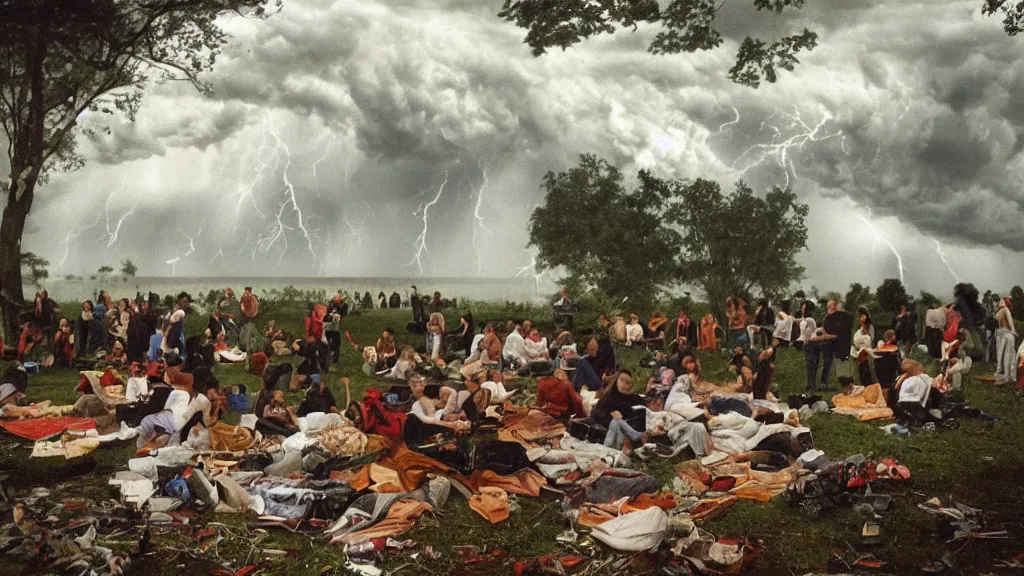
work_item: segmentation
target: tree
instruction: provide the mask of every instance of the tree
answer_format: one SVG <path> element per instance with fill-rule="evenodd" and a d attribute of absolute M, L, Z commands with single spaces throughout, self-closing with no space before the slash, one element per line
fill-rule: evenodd
<path fill-rule="evenodd" d="M 124 259 L 121 263 L 121 274 L 126 277 L 134 277 L 136 274 L 138 269 L 130 259 Z"/>
<path fill-rule="evenodd" d="M 925 291 L 921 291 L 920 296 L 919 302 L 924 308 L 929 309 L 933 308 L 937 304 L 941 303 L 941 300 L 936 296 L 930 293 Z"/>
<path fill-rule="evenodd" d="M 1000 13 L 1005 17 L 1003 22 L 1005 31 L 1008 35 L 1013 36 L 1024 31 L 1024 3 L 1019 0 L 985 0 L 982 10 L 983 14 L 990 16 Z"/>
<path fill-rule="evenodd" d="M 100 267 L 97 272 L 104 275 L 109 274 L 113 272 L 113 268 L 105 265 L 105 266 Z"/>
<path fill-rule="evenodd" d="M 75 138 L 82 113 L 123 114 L 132 120 L 141 102 L 143 90 L 150 80 L 185 80 L 203 91 L 209 87 L 199 79 L 201 73 L 210 69 L 227 38 L 217 19 L 229 12 L 258 18 L 266 16 L 265 0 L 152 0 L 127 2 L 116 0 L 6 0 L 0 4 L 0 121 L 6 137 L 11 178 L 0 189 L 7 198 L 0 227 L 0 293 L 5 294 L 3 316 L 9 329 L 17 323 L 16 310 L 23 300 L 20 248 L 25 222 L 32 208 L 36 185 L 54 170 L 72 170 L 84 162 L 75 152 Z"/>
<path fill-rule="evenodd" d="M 1012 316 L 1016 319 L 1024 320 L 1024 290 L 1019 286 L 1014 286 L 1011 290 L 1009 295 L 1013 305 L 1011 310 Z"/>
<path fill-rule="evenodd" d="M 593 36 L 615 33 L 619 26 L 636 30 L 641 23 L 659 24 L 661 28 L 648 47 L 649 52 L 656 55 L 690 53 L 718 48 L 723 42 L 722 34 L 715 28 L 715 19 L 726 0 L 506 0 L 498 16 L 528 31 L 525 40 L 535 56 L 540 56 L 550 48 L 567 48 Z M 774 84 L 780 70 L 792 71 L 799 62 L 796 56 L 803 50 L 812 51 L 817 45 L 817 34 L 805 28 L 802 32 L 774 39 L 770 43 L 747 36 L 742 42 L 728 77 L 735 83 L 757 88 L 763 80 Z M 1024 3 L 1017 0 L 982 0 L 985 15 L 1004 14 L 1004 30 L 1011 36 L 1024 30 Z M 786 8 L 801 9 L 806 0 L 753 0 L 754 8 L 774 18 Z"/>
<path fill-rule="evenodd" d="M 893 278 L 883 280 L 885 281 L 877 288 L 876 295 L 877 300 L 882 310 L 893 314 L 897 313 L 902 305 L 910 306 L 910 297 L 907 293 L 903 284 L 899 279 Z"/>
<path fill-rule="evenodd" d="M 843 300 L 843 305 L 845 310 L 852 313 L 856 312 L 858 308 L 866 306 L 871 302 L 873 298 L 870 287 L 864 286 L 859 283 L 853 283 Z"/>
<path fill-rule="evenodd" d="M 804 268 L 796 263 L 795 256 L 806 247 L 808 205 L 799 203 L 794 192 L 776 187 L 760 199 L 741 180 L 731 194 L 723 194 L 718 183 L 699 179 L 691 183 L 675 182 L 670 185 L 674 202 L 667 214 L 668 222 L 683 230 L 680 259 L 683 275 L 687 281 L 700 285 L 713 307 L 723 306 L 725 298 L 731 295 L 750 295 L 756 290 L 765 296 L 780 293 L 803 276 Z M 743 222 L 772 222 L 771 226 L 747 225 Z"/>
<path fill-rule="evenodd" d="M 50 263 L 45 259 L 36 255 L 31 252 L 25 252 L 21 254 L 21 266 L 23 273 L 28 279 L 31 285 L 37 288 L 41 288 L 41 281 L 47 279 L 49 275 L 47 268 Z"/>
<path fill-rule="evenodd" d="M 537 271 L 563 267 L 571 282 L 599 290 L 615 298 L 629 297 L 646 304 L 677 278 L 678 269 L 674 257 L 681 239 L 679 234 L 665 226 L 661 217 L 671 194 L 669 187 L 645 171 L 639 173 L 639 186 L 631 192 L 625 189 L 622 175 L 616 168 L 592 155 L 582 155 L 578 166 L 557 174 L 550 172 L 545 175 L 546 202 L 531 213 L 529 228 L 530 236 L 528 246 L 538 248 Z"/>

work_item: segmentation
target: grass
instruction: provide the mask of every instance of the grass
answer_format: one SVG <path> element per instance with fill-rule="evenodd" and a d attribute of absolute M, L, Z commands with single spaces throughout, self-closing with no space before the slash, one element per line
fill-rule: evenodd
<path fill-rule="evenodd" d="M 1008 530 L 1018 543 L 1023 541 L 1024 493 L 1024 460 L 1020 452 L 1020 439 L 1024 437 L 1024 400 L 1014 391 L 971 382 L 965 393 L 970 404 L 1001 417 L 996 424 L 964 419 L 959 429 L 915 434 L 903 439 L 884 434 L 877 423 L 861 423 L 847 416 L 817 415 L 809 422 L 817 446 L 834 460 L 857 454 L 896 458 L 912 470 L 912 479 L 881 521 L 886 542 L 873 552 L 900 574 L 915 573 L 923 562 L 940 558 L 944 549 L 937 536 L 935 520 L 916 506 L 931 496 L 949 497 L 991 513 L 987 526 L 994 530 Z M 414 562 L 406 552 L 386 559 L 384 566 L 401 574 L 444 574 L 463 565 L 453 546 L 475 545 L 483 552 L 502 550 L 511 558 L 522 558 L 558 550 L 554 537 L 570 527 L 557 502 L 541 499 L 520 498 L 521 509 L 509 521 L 493 526 L 470 510 L 463 498 L 454 493 L 448 504 L 436 514 L 424 516 L 413 530 L 403 536 L 435 550 L 437 559 L 421 556 Z M 764 544 L 760 558 L 747 572 L 753 574 L 800 574 L 824 568 L 833 551 L 842 552 L 855 543 L 864 519 L 851 510 L 834 510 L 812 520 L 776 499 L 766 504 L 741 501 L 724 516 L 701 526 L 716 535 L 760 539 Z M 22 496 L 37 485 L 51 488 L 55 497 L 116 498 L 117 493 L 105 483 L 114 471 L 125 468 L 134 446 L 106 446 L 81 460 L 29 459 L 30 445 L 3 439 L 0 469 L 9 471 L 8 486 Z M 340 567 L 345 563 L 341 549 L 302 535 L 272 530 L 258 547 L 293 551 L 294 557 L 271 560 L 272 573 L 317 574 L 326 566 Z M 360 346 L 371 344 L 385 327 L 393 327 L 400 343 L 420 344 L 422 337 L 405 332 L 408 310 L 375 310 L 345 319 L 344 328 Z M 958 573 L 975 573 L 988 569 L 993 561 L 1020 553 L 1013 541 L 975 542 L 956 553 Z M 77 373 L 53 369 L 32 377 L 29 392 L 32 399 L 68 403 L 76 399 Z M 376 382 L 362 373 L 359 352 L 343 344 L 341 364 L 328 378 L 339 403 L 345 398 L 337 377 L 350 377 L 354 397 Z M 781 398 L 804 390 L 804 366 L 801 354 L 785 348 L 778 355 L 776 377 Z M 146 562 L 143 573 L 174 574 L 187 567 L 201 572 L 218 566 L 164 549 L 155 563 Z M 244 384 L 253 392 L 260 381 L 237 366 L 217 366 L 214 372 L 223 385 Z M 250 554 L 250 544 L 226 539 L 217 546 L 220 557 L 238 568 Z M 277 306 L 274 312 L 277 324 L 294 334 L 301 334 L 302 308 Z M 477 321 L 500 321 L 533 311 L 473 305 Z M 186 529 L 162 528 L 153 535 L 156 545 L 177 548 L 188 546 Z M 724 357 L 703 355 L 704 377 L 719 382 L 729 379 Z M 675 462 L 657 461 L 640 469 L 670 483 Z M 621 348 L 618 361 L 624 366 L 636 367 L 642 352 Z M 203 518 L 241 527 L 246 520 L 238 515 Z M 0 574 L 31 571 L 13 561 Z M 638 387 L 647 381 L 649 369 L 634 370 Z M 189 333 L 202 329 L 202 318 L 191 319 Z M 992 373 L 992 365 L 979 365 L 974 374 Z M 458 323 L 457 311 L 446 314 L 450 326 Z M 493 573 L 495 564 L 480 566 L 480 573 Z M 131 545 L 113 546 L 119 553 L 130 553 Z M 289 402 L 298 402 L 299 393 L 291 393 Z"/>

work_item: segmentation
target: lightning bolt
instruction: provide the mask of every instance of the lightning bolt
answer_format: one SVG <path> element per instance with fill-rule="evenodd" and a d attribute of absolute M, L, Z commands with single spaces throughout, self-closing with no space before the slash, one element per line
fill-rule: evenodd
<path fill-rule="evenodd" d="M 539 293 L 539 281 L 548 273 L 544 271 L 537 273 L 537 263 L 536 256 L 530 255 L 531 260 L 529 264 L 520 268 L 515 275 L 515 277 L 520 277 L 525 274 L 530 270 L 534 270 L 533 276 L 535 283 L 535 294 Z"/>
<path fill-rule="evenodd" d="M 795 109 L 793 114 L 777 111 L 760 125 L 762 130 L 767 126 L 774 134 L 770 142 L 766 144 L 757 144 L 744 151 L 732 164 L 733 169 L 740 175 L 759 165 L 773 161 L 785 172 L 785 187 L 789 187 L 791 173 L 794 180 L 799 180 L 791 155 L 791 150 L 803 149 L 808 143 L 817 143 L 842 135 L 842 130 L 830 134 L 824 130 L 825 125 L 833 119 L 833 115 L 823 107 L 821 120 L 813 126 L 804 121 L 799 109 Z M 783 128 L 766 124 L 778 115 L 788 122 Z M 742 168 L 736 168 L 746 158 L 750 158 Z M 783 134 L 793 132 L 787 137 Z"/>
<path fill-rule="evenodd" d="M 219 249 L 217 253 L 211 258 L 210 262 L 211 264 L 219 258 L 221 259 L 221 266 L 223 267 L 225 261 L 224 258 L 223 249 Z"/>
<path fill-rule="evenodd" d="M 493 157 L 487 166 L 481 166 L 478 161 L 478 167 L 481 173 L 482 181 L 476 195 L 476 201 L 473 214 L 474 220 L 472 243 L 477 255 L 477 276 L 482 276 L 482 251 L 478 241 L 484 234 L 491 235 L 491 231 L 486 225 L 485 220 L 481 214 L 481 210 L 485 191 L 488 184 L 488 171 L 494 159 Z"/>
<path fill-rule="evenodd" d="M 933 239 L 935 250 L 936 252 L 947 269 L 953 277 L 956 283 L 960 282 L 959 276 L 957 274 L 953 269 L 949 263 L 940 243 L 937 239 Z"/>
<path fill-rule="evenodd" d="M 113 246 L 117 241 L 119 236 L 119 232 L 125 220 L 133 213 L 139 202 L 139 197 L 137 196 L 131 209 L 121 216 L 113 230 L 111 230 L 110 217 L 110 202 L 122 189 L 126 181 L 126 177 L 118 187 L 109 195 L 105 204 L 106 230 L 108 237 L 107 248 Z"/>
<path fill-rule="evenodd" d="M 319 183 L 317 173 L 317 169 L 318 165 L 324 161 L 329 156 L 331 147 L 337 137 L 337 134 L 332 134 L 330 139 L 324 149 L 323 155 L 312 164 L 312 170 L 314 181 L 318 184 L 316 184 L 319 190 Z"/>
<path fill-rule="evenodd" d="M 732 107 L 732 109 L 735 114 L 735 119 L 729 122 L 721 124 L 718 130 L 718 133 L 721 133 L 727 126 L 731 126 L 737 124 L 740 120 L 740 115 L 738 110 L 736 107 Z M 731 136 L 731 130 L 730 133 Z"/>
<path fill-rule="evenodd" d="M 184 247 L 186 252 L 176 257 L 168 260 L 164 262 L 172 267 L 171 275 L 175 277 L 176 269 L 176 264 L 182 260 L 192 255 L 196 250 L 195 241 L 202 232 L 202 229 L 205 223 L 205 217 L 200 224 L 197 231 L 194 235 L 190 236 L 180 229 L 177 230 L 181 235 L 185 237 L 188 243 Z"/>
<path fill-rule="evenodd" d="M 428 252 L 426 243 L 428 230 L 429 209 L 438 202 L 448 181 L 448 171 L 446 168 L 445 173 L 445 178 L 433 200 L 420 206 L 413 214 L 415 216 L 422 214 L 422 221 L 423 225 L 422 230 L 414 243 L 416 250 L 414 257 L 409 264 L 417 264 L 421 277 L 423 273 L 422 262 L 422 255 Z"/>
<path fill-rule="evenodd" d="M 892 243 L 886 238 L 875 227 L 868 218 L 858 213 L 857 215 L 869 228 L 873 233 L 874 239 L 883 242 L 890 250 L 897 259 L 898 270 L 901 283 L 905 283 L 905 271 L 902 258 Z"/>
<path fill-rule="evenodd" d="M 268 112 L 267 121 L 267 127 L 275 142 L 275 151 L 283 151 L 285 160 L 282 175 L 285 199 L 280 205 L 268 234 L 257 241 L 255 249 L 264 254 L 276 245 L 280 239 L 282 246 L 279 262 L 282 262 L 288 246 L 286 230 L 299 229 L 314 263 L 318 259 L 314 249 L 312 236 L 306 226 L 302 212 L 298 202 L 295 189 L 289 178 L 289 171 L 292 161 L 290 150 L 286 144 L 280 138 L 273 124 L 273 120 Z M 284 217 L 286 210 L 294 211 L 296 218 L 296 223 L 293 227 L 284 224 Z"/>

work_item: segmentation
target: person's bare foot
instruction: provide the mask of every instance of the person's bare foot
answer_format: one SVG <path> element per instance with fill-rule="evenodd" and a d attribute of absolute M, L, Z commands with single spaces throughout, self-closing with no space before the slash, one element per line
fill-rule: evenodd
<path fill-rule="evenodd" d="M 627 437 L 625 440 L 624 438 L 621 451 L 627 456 L 631 455 L 633 450 L 632 451 L 632 446 L 630 441 Z"/>

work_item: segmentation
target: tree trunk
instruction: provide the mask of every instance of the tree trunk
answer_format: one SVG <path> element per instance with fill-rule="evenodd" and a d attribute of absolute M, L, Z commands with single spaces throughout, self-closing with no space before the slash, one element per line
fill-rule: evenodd
<path fill-rule="evenodd" d="M 6 333 L 5 341 L 9 343 L 15 342 L 19 334 L 18 323 L 19 314 L 24 300 L 21 267 L 21 239 L 28 212 L 25 201 L 31 202 L 32 190 L 27 190 L 20 200 L 12 202 L 5 207 L 0 225 L 0 309 L 3 319 L 3 326 Z"/>

